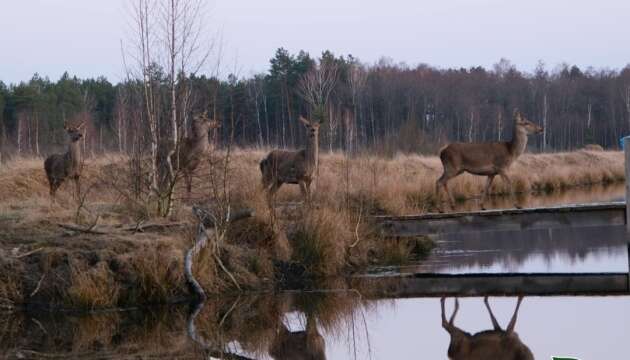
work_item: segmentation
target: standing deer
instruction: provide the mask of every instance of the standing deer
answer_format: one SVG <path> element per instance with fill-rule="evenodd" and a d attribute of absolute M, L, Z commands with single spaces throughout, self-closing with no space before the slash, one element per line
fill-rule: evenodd
<path fill-rule="evenodd" d="M 326 360 L 325 349 L 325 343 L 323 338 L 318 331 L 315 318 L 311 315 L 306 315 L 306 326 L 304 331 L 291 332 L 284 324 L 281 324 L 277 334 L 271 345 L 269 353 L 274 360 Z"/>
<path fill-rule="evenodd" d="M 515 109 L 514 114 L 515 125 L 512 140 L 505 142 L 479 143 L 452 143 L 441 149 L 439 154 L 444 170 L 443 175 L 436 181 L 436 197 L 440 203 L 440 188 L 443 188 L 447 195 L 450 206 L 454 209 L 454 201 L 447 184 L 449 180 L 465 172 L 475 175 L 488 176 L 481 202 L 481 208 L 485 210 L 485 201 L 495 176 L 499 175 L 508 184 L 512 198 L 515 199 L 512 183 L 507 174 L 508 169 L 525 150 L 527 145 L 528 135 L 533 134 L 539 134 L 543 132 L 543 128 L 524 118 L 519 111 Z M 514 207 L 521 208 L 516 203 Z"/>
<path fill-rule="evenodd" d="M 448 350 L 448 357 L 452 360 L 481 360 L 494 359 L 517 360 L 533 360 L 534 356 L 528 347 L 522 343 L 518 335 L 514 330 L 516 323 L 518 310 L 523 299 L 521 295 L 518 299 L 516 307 L 507 329 L 503 330 L 498 323 L 492 311 L 488 302 L 488 297 L 483 298 L 485 305 L 489 313 L 493 326 L 493 330 L 482 331 L 472 335 L 460 329 L 454 325 L 454 321 L 459 308 L 458 298 L 455 299 L 455 307 L 453 312 L 449 321 L 447 321 L 445 313 L 445 298 L 441 298 L 441 307 L 442 327 L 450 334 L 450 342 Z"/>
<path fill-rule="evenodd" d="M 319 129 L 321 122 L 311 122 L 300 115 L 299 120 L 306 128 L 308 136 L 307 142 L 305 148 L 297 151 L 275 150 L 271 151 L 260 163 L 260 168 L 262 176 L 262 184 L 263 188 L 267 193 L 267 202 L 271 208 L 272 202 L 275 194 L 284 183 L 291 184 L 298 184 L 307 204 L 309 204 L 311 199 L 310 185 L 316 175 L 316 171 L 318 166 L 318 139 Z"/>
<path fill-rule="evenodd" d="M 68 178 L 72 179 L 75 184 L 76 197 L 80 198 L 80 179 L 82 167 L 82 162 L 80 141 L 83 136 L 83 128 L 86 123 L 83 122 L 75 126 L 71 126 L 64 122 L 64 128 L 70 139 L 67 152 L 63 154 L 54 154 L 49 156 L 44 163 L 44 167 L 50 187 L 50 195 L 54 200 L 58 187 Z"/>
<path fill-rule="evenodd" d="M 192 179 L 195 171 L 210 149 L 209 139 L 208 141 L 209 130 L 219 128 L 220 124 L 217 121 L 209 119 L 206 111 L 200 115 L 194 116 L 191 128 L 191 136 L 184 139 L 171 159 L 175 171 L 179 170 L 183 173 L 186 183 L 188 193 L 190 194 L 192 189 Z"/>

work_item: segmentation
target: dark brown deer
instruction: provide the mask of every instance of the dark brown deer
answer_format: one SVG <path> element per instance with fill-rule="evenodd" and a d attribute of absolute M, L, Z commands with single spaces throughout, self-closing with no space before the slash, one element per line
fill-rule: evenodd
<path fill-rule="evenodd" d="M 270 354 L 273 359 L 278 360 L 326 360 L 325 349 L 325 343 L 323 338 L 318 331 L 315 318 L 307 315 L 306 326 L 305 331 L 292 332 L 288 330 L 284 324 L 281 324 L 277 334 L 270 348 Z"/>
<path fill-rule="evenodd" d="M 175 171 L 179 171 L 183 174 L 186 184 L 188 193 L 191 193 L 193 176 L 195 171 L 201 162 L 207 155 L 210 150 L 210 145 L 208 137 L 209 131 L 221 127 L 217 121 L 209 119 L 206 112 L 194 117 L 192 122 L 191 131 L 191 136 L 184 139 L 180 144 L 176 152 L 171 159 L 172 164 Z"/>
<path fill-rule="evenodd" d="M 440 188 L 443 188 L 447 195 L 450 206 L 454 208 L 454 200 L 448 188 L 448 181 L 465 172 L 475 175 L 488 176 L 481 202 L 481 208 L 485 210 L 485 201 L 495 176 L 499 175 L 509 187 L 511 196 L 515 200 L 513 187 L 507 171 L 517 158 L 526 150 L 528 135 L 543 133 L 543 128 L 524 118 L 519 111 L 515 109 L 514 116 L 515 123 L 512 140 L 505 142 L 481 143 L 452 143 L 441 149 L 439 154 L 444 170 L 443 175 L 436 181 L 436 198 L 440 204 Z M 514 207 L 521 208 L 516 203 Z"/>
<path fill-rule="evenodd" d="M 283 184 L 298 184 L 307 204 L 311 201 L 311 193 L 310 186 L 316 175 L 318 163 L 318 138 L 320 122 L 311 122 L 300 115 L 299 120 L 307 128 L 307 142 L 305 148 L 297 151 L 277 150 L 271 151 L 260 163 L 260 168 L 262 176 L 262 185 L 267 194 L 267 202 L 271 208 L 275 194 Z"/>
<path fill-rule="evenodd" d="M 44 167 L 50 187 L 50 195 L 54 200 L 57 190 L 64 181 L 69 178 L 74 181 L 77 200 L 80 196 L 80 179 L 82 167 L 82 161 L 80 141 L 83 136 L 83 128 L 86 123 L 83 122 L 75 126 L 71 126 L 64 122 L 64 128 L 69 136 L 70 141 L 67 152 L 63 154 L 54 154 L 49 156 L 44 163 Z"/>
<path fill-rule="evenodd" d="M 455 308 L 448 322 L 445 313 L 445 298 L 441 298 L 441 307 L 442 327 L 450 334 L 450 342 L 448 352 L 449 359 L 454 360 L 487 360 L 491 359 L 504 360 L 533 360 L 534 356 L 528 347 L 522 343 L 517 333 L 514 331 L 517 318 L 517 314 L 523 298 L 521 295 L 518 299 L 514 313 L 506 330 L 503 330 L 498 323 L 492 311 L 488 302 L 488 297 L 483 298 L 485 305 L 489 313 L 493 326 L 493 330 L 482 331 L 475 334 L 471 334 L 460 329 L 454 325 L 454 321 L 459 308 L 458 298 L 455 299 Z"/>

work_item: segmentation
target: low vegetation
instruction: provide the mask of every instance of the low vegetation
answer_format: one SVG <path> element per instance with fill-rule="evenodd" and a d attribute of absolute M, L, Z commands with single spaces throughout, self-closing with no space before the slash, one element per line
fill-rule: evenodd
<path fill-rule="evenodd" d="M 183 253 L 190 247 L 195 236 L 195 221 L 191 211 L 192 204 L 213 199 L 207 163 L 198 169 L 190 195 L 182 182 L 176 192 L 176 207 L 169 219 L 152 218 L 153 208 L 119 188 L 127 180 L 128 159 L 112 155 L 87 160 L 82 175 L 83 193 L 78 199 L 73 198 L 73 183 L 64 183 L 57 194 L 57 202 L 51 203 L 41 158 L 16 158 L 0 166 L 0 307 L 35 306 L 83 308 L 88 309 L 175 301 L 190 296 L 183 277 Z M 362 155 L 349 158 L 339 153 L 321 154 L 317 180 L 312 184 L 313 203 L 311 207 L 303 206 L 298 186 L 284 185 L 277 194 L 276 221 L 272 220 L 260 182 L 259 161 L 267 154 L 265 150 L 236 150 L 232 152 L 225 192 L 230 194 L 231 208 L 252 208 L 255 216 L 230 225 L 218 249 L 206 249 L 196 258 L 194 270 L 206 292 L 216 293 L 236 290 L 235 281 L 242 290 L 267 289 L 305 280 L 319 282 L 330 277 L 358 271 L 371 264 L 398 263 L 428 253 L 431 242 L 423 239 L 389 239 L 381 237 L 370 221 L 370 215 L 422 213 L 436 208 L 435 181 L 442 171 L 439 159 L 434 156 L 400 155 L 390 158 Z M 509 172 L 518 192 L 551 192 L 574 187 L 623 181 L 624 175 L 623 153 L 582 150 L 568 153 L 522 155 Z M 461 202 L 478 197 L 486 179 L 464 175 L 450 183 L 452 193 Z M 493 196 L 507 195 L 506 185 L 499 179 L 490 190 Z"/>

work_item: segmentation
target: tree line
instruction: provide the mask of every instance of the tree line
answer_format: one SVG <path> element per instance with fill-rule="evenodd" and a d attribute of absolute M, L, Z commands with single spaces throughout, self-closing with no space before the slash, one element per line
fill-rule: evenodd
<path fill-rule="evenodd" d="M 154 63 L 147 64 L 142 77 L 131 77 L 115 85 L 105 78 L 81 79 L 65 73 L 57 82 L 36 74 L 29 80 L 15 84 L 0 83 L 0 152 L 4 154 L 44 154 L 56 151 L 64 144 L 63 121 L 86 121 L 87 133 L 84 148 L 88 155 L 111 151 L 132 152 L 148 136 L 146 90 L 150 86 L 156 124 L 167 124 L 171 116 L 183 124 L 181 136 L 185 136 L 193 114 L 206 111 L 223 125 L 215 136 L 218 144 L 230 142 L 243 146 L 261 146 L 300 147 L 305 137 L 297 119 L 300 114 L 325 120 L 321 130 L 321 147 L 326 150 L 373 151 L 390 154 L 400 151 L 435 153 L 438 147 L 450 141 L 488 141 L 509 139 L 512 126 L 512 112 L 517 107 L 528 119 L 545 126 L 545 135 L 531 140 L 533 150 L 546 151 L 572 150 L 594 142 L 610 149 L 618 146 L 618 139 L 630 132 L 630 65 L 620 70 L 588 69 L 562 64 L 550 70 L 541 62 L 532 73 L 520 71 L 507 60 L 502 59 L 490 69 L 480 67 L 453 69 L 441 69 L 422 64 L 414 67 L 384 59 L 368 66 L 353 56 L 338 56 L 327 50 L 316 58 L 303 51 L 293 54 L 280 47 L 270 60 L 269 71 L 249 77 L 230 75 L 226 78 L 173 71 Z M 316 67 L 333 69 L 334 83 L 324 108 L 316 110 L 299 91 L 306 77 Z M 174 111 L 168 103 L 187 103 Z"/>

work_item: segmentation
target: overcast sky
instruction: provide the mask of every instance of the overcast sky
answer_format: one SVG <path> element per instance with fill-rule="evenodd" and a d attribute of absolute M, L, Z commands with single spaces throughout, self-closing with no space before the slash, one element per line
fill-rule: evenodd
<path fill-rule="evenodd" d="M 541 59 L 551 68 L 564 61 L 584 68 L 588 66 L 618 69 L 630 63 L 630 0 L 624 0 L 434 0 L 322 0 L 312 1 L 290 0 L 209 0 L 206 28 L 211 32 L 221 31 L 223 42 L 223 63 L 226 69 L 237 69 L 240 76 L 267 69 L 268 61 L 279 46 L 294 52 L 303 49 L 316 56 L 327 48 L 337 54 L 351 54 L 370 64 L 384 56 L 411 65 L 426 63 L 443 68 L 450 67 L 491 66 L 504 56 L 520 69 L 531 71 Z M 66 70 L 81 77 L 107 76 L 112 81 L 120 81 L 122 70 L 120 41 L 126 37 L 128 18 L 126 0 L 21 0 L 4 2 L 0 18 L 0 80 L 7 82 L 27 80 L 36 72 L 55 80 Z"/>

